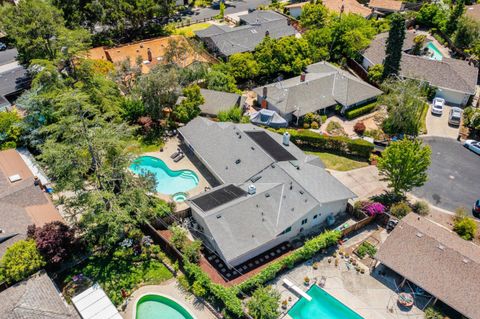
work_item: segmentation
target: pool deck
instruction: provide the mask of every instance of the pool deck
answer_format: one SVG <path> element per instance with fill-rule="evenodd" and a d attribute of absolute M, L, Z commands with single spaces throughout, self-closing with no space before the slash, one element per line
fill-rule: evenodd
<path fill-rule="evenodd" d="M 165 162 L 168 167 L 172 170 L 182 170 L 187 169 L 195 172 L 199 179 L 198 185 L 194 188 L 186 192 L 189 197 L 196 195 L 204 191 L 206 187 L 211 187 L 210 183 L 207 180 L 187 156 L 178 162 L 174 162 L 170 157 L 170 156 L 177 151 L 181 144 L 177 137 L 173 137 L 167 139 L 163 148 L 163 152 L 158 151 L 141 154 L 143 156 L 150 156 L 158 158 Z M 180 203 L 176 203 L 176 210 L 181 211 L 188 208 L 187 204 L 183 202 L 178 202 Z M 172 201 L 171 195 L 168 195 L 157 193 L 158 197 L 167 201 Z"/>
<path fill-rule="evenodd" d="M 316 279 L 318 283 L 324 275 L 326 279 L 323 289 L 338 300 L 361 316 L 366 319 L 424 319 L 424 314 L 420 309 L 415 306 L 407 310 L 399 308 L 397 304 L 397 295 L 393 289 L 394 284 L 393 280 L 398 278 L 386 276 L 382 277 L 377 274 L 377 270 L 373 275 L 366 271 L 365 274 L 357 273 L 353 267 L 348 268 L 344 259 L 340 259 L 337 267 L 334 265 L 333 258 L 331 263 L 327 262 L 328 257 L 320 258 L 318 270 L 314 270 L 312 266 L 306 263 L 296 267 L 275 280 L 273 284 L 276 289 L 281 293 L 281 300 L 287 300 L 290 296 L 292 299 L 288 304 L 288 310 L 299 300 L 298 296 L 293 293 L 283 285 L 283 279 L 287 278 L 303 290 L 305 291 L 309 288 L 303 284 L 304 279 L 307 275 L 311 281 Z M 280 318 L 291 319 L 289 315 L 285 313 Z"/>
<path fill-rule="evenodd" d="M 135 304 L 140 297 L 146 294 L 154 294 L 156 293 L 161 294 L 175 301 L 181 305 L 197 319 L 216 319 L 216 317 L 193 295 L 187 292 L 183 291 L 174 278 L 161 285 L 152 285 L 144 286 L 138 289 L 130 296 L 128 304 L 125 310 L 121 314 L 124 319 L 135 319 L 134 312 Z"/>

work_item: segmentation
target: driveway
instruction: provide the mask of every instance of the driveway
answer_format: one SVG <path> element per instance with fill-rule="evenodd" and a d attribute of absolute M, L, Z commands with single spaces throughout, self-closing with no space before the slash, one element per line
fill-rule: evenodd
<path fill-rule="evenodd" d="M 432 154 L 431 158 L 432 162 L 428 170 L 428 180 L 424 186 L 415 189 L 411 192 L 417 197 L 425 199 L 433 205 L 453 212 L 457 207 L 465 207 L 471 214 L 471 208 L 475 200 L 480 198 L 480 156 L 464 148 L 460 143 L 453 139 L 436 137 L 422 137 L 423 141 L 430 146 L 432 150 Z"/>
<path fill-rule="evenodd" d="M 387 188 L 387 184 L 379 180 L 379 176 L 377 167 L 373 165 L 344 172 L 330 170 L 330 173 L 341 182 L 351 190 L 357 195 L 359 199 L 365 199 L 375 195 L 378 195 L 384 192 Z"/>
<path fill-rule="evenodd" d="M 453 127 L 448 124 L 448 118 L 451 107 L 446 105 L 444 107 L 443 114 L 440 116 L 431 114 L 431 110 L 432 106 L 430 103 L 430 107 L 426 117 L 426 122 L 427 132 L 426 136 L 434 136 L 451 138 L 456 139 L 458 135 L 459 131 L 459 127 Z"/>
<path fill-rule="evenodd" d="M 238 1 L 227 1 L 226 4 L 225 15 L 246 11 L 250 8 L 254 8 L 255 9 L 261 5 L 268 5 L 272 2 L 269 0 L 243 0 Z M 219 9 L 213 9 L 210 7 L 205 7 L 207 8 L 202 8 L 195 10 L 195 14 L 190 16 L 185 14 L 184 19 L 189 19 L 193 22 L 203 22 L 204 19 L 208 19 L 213 17 L 219 14 Z"/>

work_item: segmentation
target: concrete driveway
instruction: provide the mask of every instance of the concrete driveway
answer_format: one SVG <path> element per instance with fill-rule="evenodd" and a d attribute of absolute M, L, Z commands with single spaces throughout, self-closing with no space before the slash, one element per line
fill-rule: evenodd
<path fill-rule="evenodd" d="M 379 176 L 377 167 L 373 165 L 369 166 L 344 172 L 330 170 L 330 173 L 346 186 L 352 190 L 358 197 L 360 199 L 365 199 L 370 197 L 376 195 L 383 193 L 387 188 L 387 183 L 381 181 Z"/>
<path fill-rule="evenodd" d="M 471 208 L 475 200 L 480 199 L 480 156 L 464 148 L 461 143 L 453 139 L 436 137 L 422 137 L 423 141 L 431 147 L 432 151 L 431 164 L 428 170 L 428 180 L 424 186 L 415 189 L 411 192 L 417 197 L 425 199 L 433 205 L 453 212 L 457 207 L 465 207 L 471 215 Z"/>
<path fill-rule="evenodd" d="M 437 115 L 433 115 L 431 112 L 432 105 L 430 105 L 429 111 L 426 117 L 426 122 L 427 132 L 426 136 L 434 136 L 451 138 L 456 139 L 459 132 L 459 128 L 448 125 L 448 118 L 451 107 L 446 105 L 444 107 L 443 113 L 441 116 Z"/>

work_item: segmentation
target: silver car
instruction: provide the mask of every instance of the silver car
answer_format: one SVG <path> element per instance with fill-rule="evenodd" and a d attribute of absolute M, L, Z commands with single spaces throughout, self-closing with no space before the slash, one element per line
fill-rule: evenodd
<path fill-rule="evenodd" d="M 433 99 L 431 113 L 437 115 L 442 115 L 445 102 L 445 100 L 437 97 Z"/>
<path fill-rule="evenodd" d="M 448 124 L 452 125 L 453 126 L 459 126 L 461 122 L 462 114 L 462 109 L 461 109 L 457 107 L 452 107 L 449 113 Z"/>
<path fill-rule="evenodd" d="M 467 140 L 464 142 L 464 146 L 468 149 L 480 155 L 480 143 L 479 141 L 471 140 Z"/>

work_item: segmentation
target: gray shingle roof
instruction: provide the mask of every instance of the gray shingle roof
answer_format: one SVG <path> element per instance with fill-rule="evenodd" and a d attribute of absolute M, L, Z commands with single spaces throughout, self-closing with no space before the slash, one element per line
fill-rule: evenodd
<path fill-rule="evenodd" d="M 403 52 L 400 68 L 400 75 L 404 77 L 427 81 L 434 86 L 466 93 L 473 95 L 475 91 L 478 74 L 478 68 L 466 61 L 444 57 L 441 61 L 431 59 L 421 56 L 414 56 Z M 363 56 L 374 64 L 382 64 L 385 58 L 385 44 L 388 37 L 388 33 L 381 33 L 371 43 L 369 47 L 363 52 Z M 413 44 L 413 40 L 416 34 L 411 32 L 407 32 L 403 47 L 404 51 L 412 48 Z"/>
<path fill-rule="evenodd" d="M 11 287 L 0 293 L 0 319 L 79 319 L 80 317 L 72 307 L 67 305 L 49 277 L 44 271 L 40 271 L 29 278 Z"/>
<path fill-rule="evenodd" d="M 270 132 L 250 124 L 217 123 L 204 118 L 197 118 L 179 130 L 186 141 L 214 174 L 220 176 L 226 185 L 233 184 L 246 191 L 249 185 L 254 184 L 257 189 L 256 194 L 244 196 L 207 211 L 202 211 L 206 223 L 224 257 L 228 260 L 235 259 L 272 240 L 279 234 L 314 208 L 322 204 L 356 197 L 351 191 L 322 168 L 320 164 L 291 143 L 287 146 L 282 145 L 282 135 Z M 264 131 L 298 160 L 293 162 L 287 161 L 277 162 L 271 157 L 244 132 Z M 188 205 L 196 205 L 192 200 L 204 195 L 204 193 L 187 200 Z M 239 158 L 241 163 L 234 164 Z"/>
<path fill-rule="evenodd" d="M 212 26 L 206 29 L 195 32 L 198 37 L 212 45 L 219 53 L 225 56 L 229 56 L 235 53 L 253 51 L 258 44 L 264 39 L 267 31 L 270 37 L 275 39 L 287 36 L 295 35 L 295 29 L 287 23 L 288 19 L 281 15 L 272 11 L 255 11 L 246 15 L 239 17 L 248 25 L 243 25 L 238 27 L 230 28 L 222 26 Z"/>
<path fill-rule="evenodd" d="M 461 239 L 458 235 L 443 227 L 427 219 L 411 213 L 400 222 L 382 245 L 375 256 L 379 261 L 441 300 L 468 318 L 480 318 L 480 287 L 479 283 L 480 273 L 480 247 L 468 241 Z"/>
<path fill-rule="evenodd" d="M 200 91 L 205 101 L 200 107 L 202 113 L 212 115 L 217 115 L 221 111 L 225 111 L 231 108 L 240 104 L 241 96 L 238 94 L 218 91 L 205 89 L 201 89 Z"/>
<path fill-rule="evenodd" d="M 307 72 L 304 83 L 300 81 L 300 76 L 267 85 L 267 101 L 274 106 L 284 114 L 294 113 L 301 116 L 309 112 L 313 112 L 338 104 L 349 106 L 370 99 L 382 94 L 380 90 L 326 62 L 320 62 L 307 67 Z M 253 90 L 259 95 L 263 95 L 263 87 L 258 87 Z"/>

